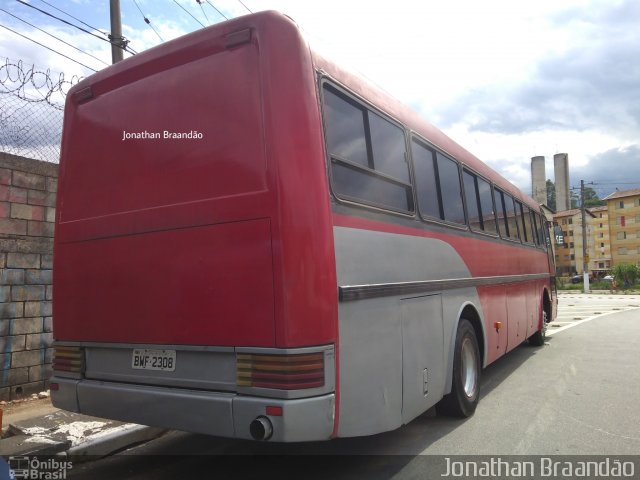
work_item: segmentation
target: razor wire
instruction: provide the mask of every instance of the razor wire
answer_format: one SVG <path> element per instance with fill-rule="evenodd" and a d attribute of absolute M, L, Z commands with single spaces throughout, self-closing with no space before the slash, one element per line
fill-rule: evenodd
<path fill-rule="evenodd" d="M 0 88 L 0 151 L 55 163 L 59 161 L 64 104 L 68 90 L 82 79 L 75 75 L 68 81 L 63 73 L 55 74 L 48 69 L 42 70 L 21 61 L 5 58 L 0 60 Z"/>

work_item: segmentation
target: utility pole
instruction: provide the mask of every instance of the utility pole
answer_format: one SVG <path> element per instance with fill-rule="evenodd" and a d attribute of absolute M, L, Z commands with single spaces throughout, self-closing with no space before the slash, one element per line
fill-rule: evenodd
<path fill-rule="evenodd" d="M 588 265 L 589 261 L 587 245 L 588 241 L 587 237 L 586 218 L 585 196 L 584 193 L 584 180 L 581 180 L 580 193 L 581 208 L 582 230 L 582 236 L 583 278 L 584 293 L 590 293 L 589 274 Z"/>
<path fill-rule="evenodd" d="M 127 42 L 122 35 L 121 19 L 120 0 L 110 0 L 110 11 L 111 33 L 109 39 L 112 45 L 111 47 L 112 51 L 112 63 L 114 64 L 122 60 L 123 60 L 123 52 Z"/>

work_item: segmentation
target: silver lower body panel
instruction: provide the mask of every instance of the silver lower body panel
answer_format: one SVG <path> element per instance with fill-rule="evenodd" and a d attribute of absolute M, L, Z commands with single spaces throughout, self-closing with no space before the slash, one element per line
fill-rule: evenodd
<path fill-rule="evenodd" d="M 58 391 L 52 391 L 52 402 L 56 407 L 89 415 L 152 426 L 232 438 L 252 439 L 249 426 L 258 417 L 267 417 L 273 425 L 273 433 L 269 441 L 282 442 L 296 442 L 326 440 L 330 439 L 334 428 L 335 397 L 333 393 L 315 397 L 299 399 L 281 399 L 244 396 L 234 393 L 216 392 L 88 380 L 80 380 L 53 376 L 51 383 L 58 383 Z M 270 416 L 266 414 L 266 406 L 282 407 L 283 416 Z"/>

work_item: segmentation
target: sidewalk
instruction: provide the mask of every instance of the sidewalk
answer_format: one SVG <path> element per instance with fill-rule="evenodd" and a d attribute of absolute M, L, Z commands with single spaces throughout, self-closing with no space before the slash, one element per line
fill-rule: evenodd
<path fill-rule="evenodd" d="M 135 444 L 150 440 L 163 434 L 167 430 L 89 416 L 60 410 L 54 407 L 47 396 L 41 394 L 42 398 L 25 400 L 21 402 L 10 402 L 0 407 L 3 411 L 2 426 L 2 436 L 0 440 L 0 455 L 4 457 L 64 454 L 76 457 L 87 456 L 105 456 Z"/>

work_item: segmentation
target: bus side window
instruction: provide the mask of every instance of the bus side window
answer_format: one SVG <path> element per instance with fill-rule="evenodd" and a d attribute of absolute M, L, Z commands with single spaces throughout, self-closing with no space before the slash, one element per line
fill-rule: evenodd
<path fill-rule="evenodd" d="M 491 233 L 496 234 L 498 233 L 496 218 L 492 196 L 491 186 L 488 182 L 478 176 L 477 179 L 478 189 L 484 230 Z"/>
<path fill-rule="evenodd" d="M 412 144 L 412 155 L 414 162 L 418 203 L 420 211 L 423 216 L 441 219 L 442 215 L 440 206 L 441 202 L 437 182 L 437 178 L 434 152 L 413 139 Z"/>
<path fill-rule="evenodd" d="M 528 243 L 531 239 L 530 231 L 531 230 L 527 231 L 525 221 L 525 214 L 523 206 L 521 202 L 516 200 L 515 202 L 516 214 L 518 224 L 520 233 L 520 237 L 523 243 Z"/>
<path fill-rule="evenodd" d="M 539 230 L 538 225 L 538 216 L 535 212 L 531 211 L 532 230 L 534 241 L 536 245 L 536 246 L 540 246 Z"/>
<path fill-rule="evenodd" d="M 465 199 L 469 222 L 469 226 L 474 230 L 484 230 L 483 225 L 478 198 L 478 191 L 476 182 L 478 178 L 467 170 L 463 170 L 463 182 L 465 194 Z"/>
<path fill-rule="evenodd" d="M 515 209 L 514 200 L 509 194 L 504 193 L 504 200 L 507 223 L 508 223 L 509 238 L 516 240 L 520 239 L 519 238 L 519 234 L 518 227 L 519 227 L 518 216 Z"/>
<path fill-rule="evenodd" d="M 438 167 L 438 172 L 444 217 L 444 220 L 460 224 L 465 224 L 465 216 L 462 201 L 462 195 L 459 171 L 457 162 L 453 161 L 436 151 Z"/>
<path fill-rule="evenodd" d="M 496 206 L 497 214 L 496 216 L 498 221 L 500 233 L 503 238 L 509 238 L 509 225 L 507 221 L 505 205 L 505 197 L 503 192 L 497 189 L 494 189 L 495 204 Z"/>
<path fill-rule="evenodd" d="M 549 239 L 548 227 L 546 219 L 540 215 L 539 234 L 544 250 L 550 249 L 551 245 Z"/>
<path fill-rule="evenodd" d="M 369 164 L 365 137 L 364 118 L 364 113 L 361 109 L 325 88 L 324 94 L 326 125 L 326 134 L 329 151 L 336 156 L 364 166 L 372 168 Z"/>
<path fill-rule="evenodd" d="M 324 112 L 327 147 L 331 160 L 331 182 L 334 192 L 338 198 L 373 206 L 391 209 L 400 212 L 414 212 L 412 185 L 410 184 L 408 164 L 406 158 L 405 138 L 403 129 L 366 108 L 355 100 L 341 93 L 329 85 L 325 85 L 323 90 L 324 98 Z"/>
<path fill-rule="evenodd" d="M 491 188 L 490 184 L 480 177 L 466 170 L 463 170 L 463 182 L 465 190 L 465 194 L 466 204 L 470 227 L 475 230 L 480 230 L 497 235 L 496 217 L 493 202 Z"/>
<path fill-rule="evenodd" d="M 523 221 L 524 229 L 526 233 L 528 243 L 535 243 L 534 240 L 535 234 L 533 233 L 531 216 L 531 212 L 528 207 L 523 205 Z"/>
<path fill-rule="evenodd" d="M 408 183 L 410 182 L 408 164 L 406 160 L 406 151 L 404 133 L 400 128 L 384 119 L 375 113 L 369 112 L 369 122 L 371 134 L 372 151 L 375 169 L 390 176 Z"/>

